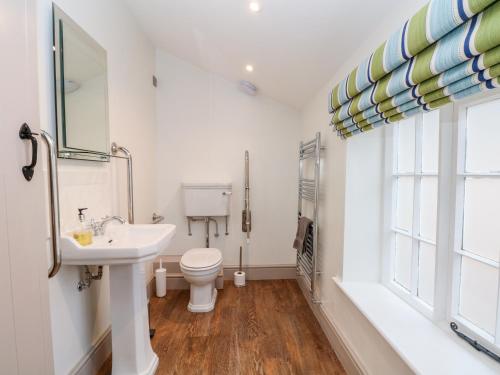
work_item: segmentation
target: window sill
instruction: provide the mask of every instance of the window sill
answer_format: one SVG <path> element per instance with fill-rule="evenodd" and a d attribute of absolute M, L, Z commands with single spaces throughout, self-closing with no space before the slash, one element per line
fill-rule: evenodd
<path fill-rule="evenodd" d="M 334 276 L 333 280 L 344 293 L 391 346 L 401 358 L 414 372 L 422 374 L 500 374 L 500 365 L 477 351 L 458 338 L 451 332 L 445 331 L 408 305 L 382 284 L 363 282 L 343 282 Z"/>

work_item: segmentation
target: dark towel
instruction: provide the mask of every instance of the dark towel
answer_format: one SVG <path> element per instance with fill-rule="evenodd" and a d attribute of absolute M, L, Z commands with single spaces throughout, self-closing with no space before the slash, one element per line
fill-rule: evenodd
<path fill-rule="evenodd" d="M 304 250 L 304 244 L 308 230 L 309 226 L 314 222 L 312 220 L 304 216 L 303 216 L 299 218 L 296 236 L 292 247 L 298 251 L 303 252 Z"/>

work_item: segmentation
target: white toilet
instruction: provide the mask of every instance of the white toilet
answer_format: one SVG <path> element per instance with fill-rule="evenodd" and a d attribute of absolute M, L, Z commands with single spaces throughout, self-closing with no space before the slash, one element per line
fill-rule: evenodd
<path fill-rule="evenodd" d="M 196 248 L 187 251 L 182 257 L 180 263 L 180 268 L 186 281 L 190 283 L 190 301 L 188 305 L 188 310 L 192 312 L 208 312 L 214 309 L 217 296 L 217 291 L 215 287 L 215 281 L 222 268 L 222 254 L 218 249 L 212 248 Z M 185 216 L 190 220 L 194 218 L 207 218 L 228 217 L 230 213 L 230 201 L 232 185 L 229 183 L 183 183 Z"/>
<path fill-rule="evenodd" d="M 185 278 L 190 284 L 190 301 L 188 305 L 188 310 L 192 312 L 208 312 L 214 309 L 217 296 L 217 290 L 215 287 L 215 281 L 222 267 L 222 255 L 219 249 L 212 248 L 196 248 L 187 251 L 182 257 L 180 263 L 180 268 Z"/>

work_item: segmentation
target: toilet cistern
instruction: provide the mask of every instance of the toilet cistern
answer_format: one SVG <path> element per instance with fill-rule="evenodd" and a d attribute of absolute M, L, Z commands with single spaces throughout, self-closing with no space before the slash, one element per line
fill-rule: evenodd
<path fill-rule="evenodd" d="M 182 187 L 184 195 L 184 205 L 185 215 L 188 221 L 188 234 L 191 235 L 191 223 L 200 221 L 205 223 L 205 246 L 210 248 L 210 222 L 214 222 L 216 230 L 215 237 L 218 237 L 219 232 L 218 229 L 217 217 L 225 217 L 225 235 L 229 235 L 228 228 L 228 219 L 230 212 L 230 200 L 232 193 L 232 185 L 229 183 L 183 183 Z"/>

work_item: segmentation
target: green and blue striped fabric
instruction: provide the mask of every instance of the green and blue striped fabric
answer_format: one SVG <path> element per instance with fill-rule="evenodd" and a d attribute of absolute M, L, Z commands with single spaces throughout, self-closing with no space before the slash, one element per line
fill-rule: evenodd
<path fill-rule="evenodd" d="M 487 82 L 493 79 L 500 77 L 500 64 L 497 65 L 473 75 L 466 77 L 451 84 L 445 87 L 413 100 L 407 102 L 400 106 L 394 107 L 389 110 L 371 117 L 352 125 L 342 128 L 337 129 L 339 135 L 344 135 L 354 130 L 359 129 L 378 122 L 378 121 L 387 119 L 401 113 L 404 113 L 414 108 L 435 102 L 436 101 L 463 91 L 479 84 L 483 82 Z"/>
<path fill-rule="evenodd" d="M 498 64 L 500 64 L 500 45 L 484 54 L 480 55 L 436 76 L 410 88 L 368 109 L 354 115 L 343 120 L 332 123 L 336 130 L 344 129 L 363 122 L 377 115 L 381 115 L 391 109 L 396 108 L 414 100 L 419 100 L 427 95 L 446 87 L 467 77 L 475 75 L 480 78 L 485 74 L 485 70 L 494 66 L 496 70 Z"/>
<path fill-rule="evenodd" d="M 415 107 L 406 111 L 387 118 L 361 128 L 357 128 L 345 134 L 339 131 L 339 135 L 343 138 L 348 138 L 354 135 L 374 129 L 387 124 L 395 123 L 403 119 L 411 117 L 419 113 L 431 111 L 453 102 L 456 102 L 489 90 L 500 88 L 500 78 L 498 77 L 486 81 L 463 90 L 449 96 L 447 96 L 424 105 Z"/>
<path fill-rule="evenodd" d="M 343 138 L 392 122 L 398 116 L 412 113 L 433 108 L 433 102 L 445 103 L 444 97 L 451 101 L 461 97 L 458 92 L 477 93 L 485 90 L 472 90 L 473 87 L 496 87 L 486 82 L 496 81 L 500 62 L 500 1 L 490 0 L 432 0 L 413 17 L 397 32 L 344 80 L 335 87 L 331 93 L 329 110 L 333 115 L 332 124 Z M 399 49 L 395 47 L 399 39 Z M 362 77 L 358 74 L 363 71 Z"/>

